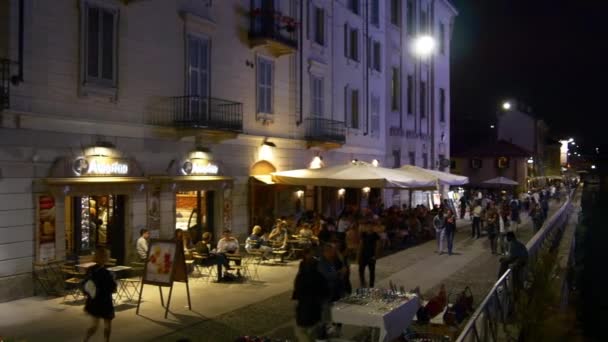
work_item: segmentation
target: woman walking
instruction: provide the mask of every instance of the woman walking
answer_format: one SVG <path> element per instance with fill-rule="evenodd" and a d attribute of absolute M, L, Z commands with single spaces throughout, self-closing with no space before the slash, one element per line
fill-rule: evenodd
<path fill-rule="evenodd" d="M 436 234 L 437 244 L 438 248 L 437 252 L 438 254 L 442 254 L 444 253 L 443 249 L 445 238 L 445 231 L 446 221 L 444 215 L 443 210 L 439 210 L 437 215 L 435 216 L 433 220 L 433 224 Z"/>
<path fill-rule="evenodd" d="M 98 247 L 95 252 L 94 259 L 95 265 L 89 269 L 87 278 L 84 288 L 87 297 L 84 310 L 92 317 L 92 325 L 86 332 L 84 340 L 86 342 L 94 335 L 98 328 L 100 320 L 104 320 L 104 340 L 109 342 L 111 331 L 111 324 L 115 314 L 112 298 L 112 294 L 116 292 L 117 286 L 113 276 L 109 271 L 105 269 L 105 265 L 108 259 L 108 251 L 104 248 Z"/>
<path fill-rule="evenodd" d="M 491 249 L 492 254 L 497 254 L 497 239 L 499 219 L 499 215 L 494 205 L 489 203 L 488 207 L 487 220 L 487 231 Z"/>
<path fill-rule="evenodd" d="M 448 209 L 446 218 L 445 222 L 445 234 L 447 242 L 448 254 L 452 255 L 453 248 L 453 244 L 456 230 L 456 217 L 454 213 L 451 209 Z"/>

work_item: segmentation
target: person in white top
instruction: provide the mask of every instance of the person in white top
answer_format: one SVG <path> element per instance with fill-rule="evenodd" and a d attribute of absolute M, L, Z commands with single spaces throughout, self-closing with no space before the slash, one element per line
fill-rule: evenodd
<path fill-rule="evenodd" d="M 223 230 L 223 237 L 218 241 L 217 248 L 217 253 L 238 254 L 239 252 L 239 243 L 237 239 L 232 235 L 230 230 Z"/>
<path fill-rule="evenodd" d="M 148 230 L 144 228 L 140 230 L 140 236 L 137 241 L 136 247 L 137 253 L 141 261 L 145 261 L 147 259 L 148 253 L 148 241 L 150 234 Z"/>
<path fill-rule="evenodd" d="M 477 200 L 472 211 L 473 220 L 472 223 L 472 233 L 471 238 L 479 238 L 481 233 L 481 218 L 482 210 L 481 201 Z"/>

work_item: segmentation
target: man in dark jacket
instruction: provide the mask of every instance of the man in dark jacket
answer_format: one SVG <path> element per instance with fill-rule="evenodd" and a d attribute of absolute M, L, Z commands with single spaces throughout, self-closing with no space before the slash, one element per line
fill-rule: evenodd
<path fill-rule="evenodd" d="M 298 301 L 296 308 L 296 319 L 297 329 L 296 334 L 299 341 L 314 341 L 319 334 L 319 323 L 321 322 L 322 304 L 326 302 L 329 296 L 329 290 L 325 278 L 319 271 L 318 261 L 314 258 L 311 250 L 308 249 L 303 252 L 303 259 L 300 264 L 298 273 L 295 279 L 292 299 Z"/>
<path fill-rule="evenodd" d="M 498 277 L 499 279 L 507 270 L 510 266 L 513 276 L 513 282 L 516 298 L 518 291 L 522 288 L 525 277 L 524 271 L 528 261 L 528 252 L 526 246 L 518 240 L 513 232 L 509 232 L 505 235 L 509 245 L 508 256 L 500 258 L 500 267 Z"/>

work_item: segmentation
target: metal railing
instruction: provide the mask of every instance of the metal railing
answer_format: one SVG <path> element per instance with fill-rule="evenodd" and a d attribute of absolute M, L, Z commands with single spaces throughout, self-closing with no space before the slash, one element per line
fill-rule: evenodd
<path fill-rule="evenodd" d="M 305 120 L 306 122 L 306 128 L 305 139 L 310 141 L 331 142 L 342 144 L 344 144 L 346 139 L 344 122 L 327 119 L 317 118 L 310 118 Z"/>
<path fill-rule="evenodd" d="M 243 124 L 242 103 L 215 98 L 191 95 L 187 96 L 170 97 L 160 112 L 153 118 L 151 123 L 166 126 L 171 126 L 181 128 L 195 128 L 238 132 L 242 132 Z"/>
<path fill-rule="evenodd" d="M 494 342 L 503 341 L 503 337 L 507 334 L 509 325 L 508 318 L 513 301 L 514 286 L 513 281 L 513 274 L 511 269 L 508 269 L 496 283 L 477 308 L 455 342 L 485 342 L 489 341 Z M 571 200 L 574 189 L 572 190 L 569 197 L 566 201 L 532 238 L 526 245 L 529 255 L 529 264 L 534 264 L 539 252 L 546 243 L 551 243 L 549 237 L 551 236 L 564 226 L 567 221 L 570 214 L 572 205 Z"/>
<path fill-rule="evenodd" d="M 11 61 L 7 59 L 0 59 L 0 111 L 9 108 L 10 102 L 10 67 Z"/>
<path fill-rule="evenodd" d="M 250 22 L 249 39 L 268 38 L 296 49 L 298 45 L 295 32 L 296 30 L 296 23 L 294 19 L 284 15 L 279 11 L 276 10 L 272 0 L 263 0 L 261 9 L 254 6 L 257 1 L 251 0 Z"/>

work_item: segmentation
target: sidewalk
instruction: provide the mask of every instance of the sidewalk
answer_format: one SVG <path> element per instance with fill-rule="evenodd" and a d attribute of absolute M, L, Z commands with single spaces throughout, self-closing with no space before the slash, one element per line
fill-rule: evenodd
<path fill-rule="evenodd" d="M 204 283 L 193 278 L 190 284 L 193 311 L 188 311 L 184 284 L 175 283 L 169 319 L 164 319 L 164 310 L 161 306 L 157 287 L 145 285 L 144 297 L 139 316 L 135 315 L 135 307 L 131 305 L 119 305 L 113 325 L 112 341 L 175 341 L 182 337 L 195 341 L 231 342 L 239 335 L 263 335 L 294 340 L 294 303 L 290 297 L 298 262 L 292 262 L 281 266 L 259 266 L 261 282 L 238 284 L 226 284 Z M 432 241 L 398 252 L 378 260 L 377 271 L 378 287 L 387 285 L 389 280 L 408 289 L 419 286 L 424 293 L 433 292 L 443 282 L 448 288 L 472 286 L 476 301 L 481 300 L 484 293 L 476 294 L 495 282 L 499 257 L 490 255 L 487 237 L 476 240 L 470 238 L 470 220 L 459 220 L 454 250 L 456 254 L 451 256 L 436 254 L 436 242 Z M 0 336 L 23 339 L 27 341 L 81 341 L 89 319 L 83 312 L 81 303 L 77 305 L 62 304 L 62 298 L 50 299 L 32 297 L 26 299 L 0 304 Z M 524 225 L 517 233 L 524 242 L 532 236 L 530 226 L 524 217 Z M 359 285 L 357 268 L 353 266 L 350 277 L 354 288 Z M 559 206 L 552 203 L 551 213 Z"/>

